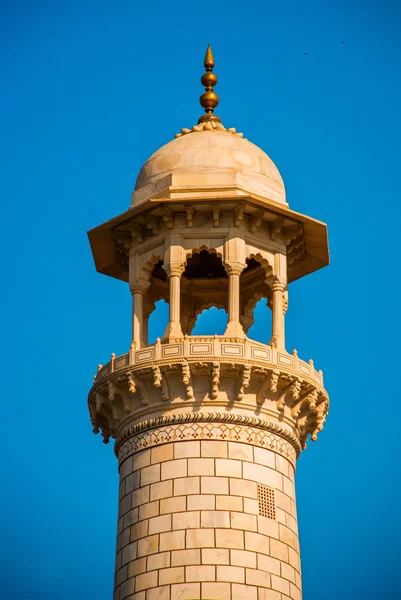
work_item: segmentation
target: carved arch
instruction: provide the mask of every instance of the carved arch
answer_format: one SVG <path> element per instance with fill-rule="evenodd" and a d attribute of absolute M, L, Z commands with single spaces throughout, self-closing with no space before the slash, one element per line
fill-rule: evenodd
<path fill-rule="evenodd" d="M 249 252 L 248 254 L 248 246 L 247 249 L 247 254 L 246 259 L 253 259 L 259 263 L 265 272 L 266 276 L 266 278 L 271 277 L 273 273 L 273 266 L 270 262 L 266 256 L 262 255 L 262 253 L 260 252 Z"/>
<path fill-rule="evenodd" d="M 202 312 L 211 308 L 224 309 L 227 313 L 227 303 L 225 304 L 222 303 L 217 301 L 213 301 L 211 302 L 202 304 L 196 308 L 195 313 L 195 317 L 198 317 Z"/>
<path fill-rule="evenodd" d="M 188 320 L 188 333 L 191 334 L 196 324 L 197 320 L 199 316 L 203 312 L 208 310 L 211 308 L 215 308 L 224 310 L 227 314 L 228 309 L 227 302 L 225 304 L 221 302 L 217 301 L 213 301 L 209 302 L 206 302 L 202 304 L 197 306 L 193 314 Z"/>
<path fill-rule="evenodd" d="M 163 261 L 164 257 L 162 253 L 158 254 L 151 255 L 146 261 L 146 256 L 151 253 L 148 252 L 138 258 L 140 258 L 140 263 L 139 276 L 149 282 L 153 270 L 155 266 L 159 261 Z"/>
<path fill-rule="evenodd" d="M 246 333 L 254 323 L 254 310 L 257 304 L 261 299 L 265 298 L 267 305 L 271 308 L 270 304 L 272 295 L 270 287 L 266 284 L 264 276 L 255 281 L 251 280 L 246 287 L 244 284 L 244 279 L 240 280 L 241 306 L 240 322 L 243 327 Z"/>
<path fill-rule="evenodd" d="M 222 259 L 223 266 L 224 266 L 223 255 L 223 247 L 221 252 L 218 248 L 211 247 L 205 244 L 201 244 L 190 249 L 184 249 L 185 255 L 185 264 L 187 264 L 188 259 L 193 257 L 194 254 L 200 254 L 201 251 L 206 251 L 210 254 L 215 254 L 217 257 Z M 194 240 L 197 241 L 199 240 Z"/>
<path fill-rule="evenodd" d="M 249 299 L 243 308 L 242 313 L 240 316 L 240 322 L 244 330 L 246 334 L 255 321 L 254 316 L 254 310 L 258 302 L 265 297 L 263 293 L 259 292 L 255 292 Z"/>

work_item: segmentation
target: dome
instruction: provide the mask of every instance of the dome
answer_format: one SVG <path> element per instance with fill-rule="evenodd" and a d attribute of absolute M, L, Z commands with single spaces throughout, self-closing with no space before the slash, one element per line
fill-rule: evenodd
<path fill-rule="evenodd" d="M 177 134 L 176 138 L 159 149 L 146 161 L 138 175 L 133 196 L 134 205 L 169 187 L 180 188 L 186 192 L 209 192 L 223 190 L 240 190 L 242 194 L 249 192 L 265 198 L 270 201 L 286 205 L 285 189 L 282 178 L 276 166 L 266 153 L 257 146 L 244 138 L 233 129 L 227 131 L 220 123 L 217 128 L 209 124 L 182 130 L 182 134 Z"/>

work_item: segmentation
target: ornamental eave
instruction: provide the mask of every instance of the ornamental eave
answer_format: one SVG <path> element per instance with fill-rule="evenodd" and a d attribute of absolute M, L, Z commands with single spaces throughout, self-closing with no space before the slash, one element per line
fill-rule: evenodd
<path fill-rule="evenodd" d="M 167 195 L 149 200 L 137 206 L 133 206 L 115 217 L 89 231 L 88 235 L 97 271 L 104 274 L 128 282 L 128 265 L 123 263 L 119 255 L 114 233 L 119 229 L 124 229 L 128 232 L 130 228 L 140 224 L 141 217 L 146 215 L 159 220 L 161 224 L 159 230 L 166 231 L 174 227 L 174 214 L 185 213 L 189 205 L 195 213 L 198 206 L 203 212 L 209 206 L 209 212 L 213 211 L 212 205 L 218 204 L 221 211 L 227 210 L 234 213 L 233 227 L 237 226 L 244 213 L 252 219 L 260 218 L 264 222 L 273 223 L 281 219 L 285 219 L 283 226 L 288 227 L 299 225 L 303 227 L 302 242 L 304 250 L 302 260 L 296 260 L 293 265 L 289 257 L 288 279 L 289 283 L 328 265 L 330 261 L 329 256 L 327 227 L 325 223 L 292 210 L 286 206 L 249 193 L 241 198 L 230 195 L 223 197 L 216 196 L 205 198 L 198 195 L 187 197 L 171 197 Z M 238 211 L 238 222 L 236 222 L 235 211 Z"/>

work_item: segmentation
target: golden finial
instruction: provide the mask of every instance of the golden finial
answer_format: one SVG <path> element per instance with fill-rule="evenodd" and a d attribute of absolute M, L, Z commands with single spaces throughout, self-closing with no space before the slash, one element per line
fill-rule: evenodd
<path fill-rule="evenodd" d="M 219 117 L 213 114 L 215 108 L 219 102 L 219 96 L 212 90 L 218 81 L 217 76 L 212 72 L 214 67 L 214 59 L 210 45 L 208 45 L 204 61 L 204 65 L 206 72 L 202 75 L 201 80 L 202 85 L 204 85 L 206 90 L 200 97 L 200 104 L 205 110 L 206 114 L 199 118 L 198 123 L 199 124 L 206 121 L 214 121 L 220 123 L 221 121 Z"/>

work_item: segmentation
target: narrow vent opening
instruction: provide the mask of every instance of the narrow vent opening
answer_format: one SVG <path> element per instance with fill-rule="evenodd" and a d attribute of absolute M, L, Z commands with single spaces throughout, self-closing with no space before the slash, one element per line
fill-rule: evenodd
<path fill-rule="evenodd" d="M 264 485 L 258 484 L 258 495 L 259 515 L 275 520 L 276 516 L 275 509 L 275 498 L 274 489 L 268 487 Z"/>

